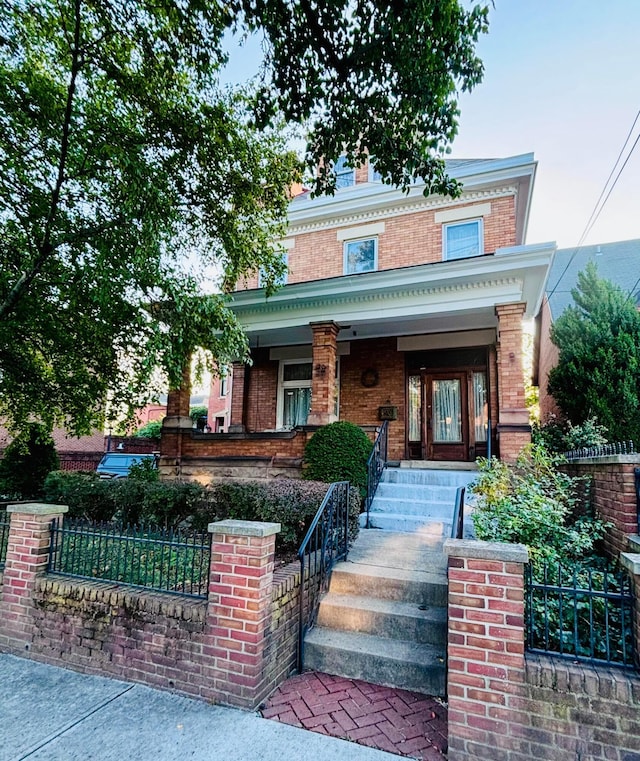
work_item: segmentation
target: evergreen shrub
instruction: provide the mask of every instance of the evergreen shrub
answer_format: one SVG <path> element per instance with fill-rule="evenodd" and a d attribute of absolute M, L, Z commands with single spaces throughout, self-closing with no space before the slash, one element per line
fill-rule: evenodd
<path fill-rule="evenodd" d="M 48 474 L 59 467 L 59 460 L 52 437 L 47 427 L 37 423 L 31 423 L 9 444 L 0 463 L 0 494 L 11 499 L 25 499 L 40 498 L 45 480 Z"/>
<path fill-rule="evenodd" d="M 322 427 L 314 434 L 305 447 L 303 478 L 310 480 L 322 481 L 328 483 L 347 480 L 360 490 L 361 496 L 366 492 L 367 476 L 367 461 L 371 453 L 373 445 L 362 429 L 347 421 L 339 421 Z"/>

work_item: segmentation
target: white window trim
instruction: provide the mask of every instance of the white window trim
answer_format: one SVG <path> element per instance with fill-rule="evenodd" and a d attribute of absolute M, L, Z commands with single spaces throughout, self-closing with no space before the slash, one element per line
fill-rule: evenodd
<path fill-rule="evenodd" d="M 348 272 L 348 248 L 350 244 L 373 240 L 374 242 L 374 266 L 372 270 L 367 270 L 367 272 L 378 271 L 378 236 L 368 236 L 366 237 L 361 237 L 353 239 L 345 240 L 343 246 L 343 275 L 351 275 L 364 274 L 366 273 L 352 272 Z"/>
<path fill-rule="evenodd" d="M 284 381 L 284 369 L 285 365 L 312 363 L 312 357 L 308 356 L 294 359 L 284 359 L 279 361 L 276 413 L 276 430 L 284 430 L 283 418 L 284 406 L 284 394 L 287 388 L 311 388 L 312 384 L 312 379 L 304 380 Z"/>
<path fill-rule="evenodd" d="M 288 276 L 289 272 L 288 265 L 288 252 L 283 252 L 281 255 L 284 262 L 287 268 L 280 281 L 277 282 L 276 285 L 286 285 L 288 282 Z M 258 288 L 262 288 L 265 287 L 263 281 L 264 276 L 264 272 L 262 268 L 258 269 Z"/>
<path fill-rule="evenodd" d="M 484 255 L 484 230 L 483 217 L 473 219 L 469 219 L 443 224 L 442 229 L 442 237 L 443 261 L 458 261 L 465 258 L 473 258 L 471 257 L 460 257 L 453 259 L 448 259 L 447 244 L 447 231 L 449 228 L 472 223 L 477 223 L 478 227 L 479 250 L 478 255 Z"/>

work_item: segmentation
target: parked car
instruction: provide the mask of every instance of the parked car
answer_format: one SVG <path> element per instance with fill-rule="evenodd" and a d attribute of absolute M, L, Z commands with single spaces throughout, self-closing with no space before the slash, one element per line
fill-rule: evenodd
<path fill-rule="evenodd" d="M 151 460 L 157 467 L 157 457 L 153 454 L 145 454 L 127 453 L 109 452 L 104 455 L 97 467 L 96 471 L 101 478 L 121 478 L 129 476 L 131 466 L 146 460 Z"/>

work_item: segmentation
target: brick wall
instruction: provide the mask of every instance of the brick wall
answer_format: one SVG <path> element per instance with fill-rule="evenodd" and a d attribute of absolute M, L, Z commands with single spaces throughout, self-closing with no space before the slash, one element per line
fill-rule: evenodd
<path fill-rule="evenodd" d="M 378 236 L 378 270 L 384 270 L 442 261 L 443 251 L 442 232 L 443 224 L 435 221 L 435 213 L 446 207 L 431 210 L 412 212 L 398 216 L 391 216 L 384 220 L 385 228 Z M 343 241 L 337 238 L 340 231 L 354 227 L 354 222 L 344 226 L 296 234 L 294 229 L 289 234 L 296 244 L 288 252 L 288 284 L 341 276 L 344 272 L 343 258 L 344 248 Z M 491 199 L 491 214 L 484 217 L 484 253 L 493 253 L 498 248 L 516 245 L 515 196 Z M 239 284 L 239 288 L 257 288 L 257 275 Z M 474 203 L 455 205 L 460 208 L 473 207 Z"/>
<path fill-rule="evenodd" d="M 3 650 L 84 672 L 109 675 L 226 704 L 255 708 L 292 670 L 296 662 L 299 589 L 299 572 L 290 566 L 273 573 L 273 542 L 280 525 L 228 520 L 212 524 L 212 553 L 208 601 L 130 588 L 109 582 L 92 582 L 46 574 L 51 516 L 64 512 L 63 506 L 14 505 L 5 572 L 0 575 L 0 646 Z"/>
<path fill-rule="evenodd" d="M 522 546 L 449 539 L 444 546 L 449 558 L 449 631 L 448 635 L 449 761 L 470 761 L 475 758 L 490 761 L 538 761 L 545 758 L 555 761 L 637 761 L 640 757 L 640 724 L 637 719 L 640 702 L 640 678 L 634 673 L 599 665 L 579 664 L 544 656 L 525 654 L 523 572 L 528 553 Z"/>
<path fill-rule="evenodd" d="M 589 491 L 592 508 L 598 517 L 610 524 L 605 537 L 605 549 L 612 557 L 617 558 L 620 552 L 628 551 L 628 536 L 638 534 L 638 510 L 635 489 L 634 470 L 640 467 L 640 455 L 614 455 L 594 458 L 585 458 L 567 463 L 563 468 L 569 475 L 589 478 L 591 483 Z"/>

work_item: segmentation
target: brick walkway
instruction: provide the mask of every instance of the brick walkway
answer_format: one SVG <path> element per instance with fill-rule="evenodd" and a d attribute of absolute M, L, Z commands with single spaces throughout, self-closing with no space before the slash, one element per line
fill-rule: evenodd
<path fill-rule="evenodd" d="M 270 697 L 261 712 L 264 717 L 401 755 L 425 761 L 442 761 L 447 748 L 447 710 L 437 700 L 418 693 L 380 686 L 357 680 L 351 680 L 318 672 L 305 672 L 286 681 Z"/>

